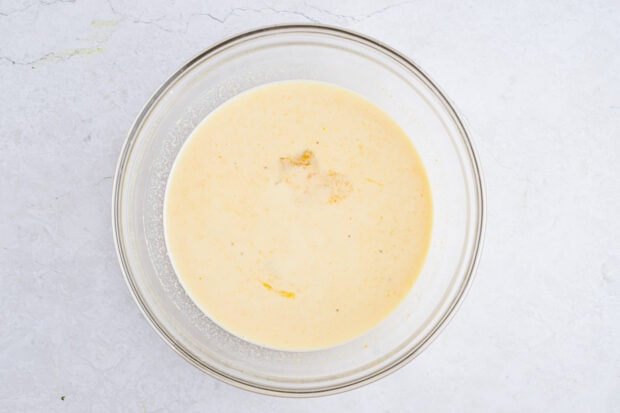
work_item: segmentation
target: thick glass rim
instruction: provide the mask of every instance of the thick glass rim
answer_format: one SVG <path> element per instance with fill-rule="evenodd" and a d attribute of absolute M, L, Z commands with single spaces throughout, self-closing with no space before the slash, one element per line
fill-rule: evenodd
<path fill-rule="evenodd" d="M 184 64 L 165 81 L 149 99 L 140 112 L 130 129 L 119 156 L 113 187 L 112 208 L 112 228 L 116 252 L 124 278 L 133 297 L 141 311 L 154 330 L 182 357 L 197 368 L 217 379 L 242 389 L 269 395 L 291 397 L 303 397 L 327 395 L 338 393 L 365 385 L 381 378 L 401 368 L 423 351 L 443 329 L 456 312 L 470 286 L 480 258 L 485 224 L 485 201 L 483 180 L 476 152 L 463 122 L 456 112 L 451 102 L 428 76 L 411 60 L 392 48 L 370 37 L 343 28 L 319 24 L 286 24 L 267 26 L 251 30 L 228 38 L 200 52 Z M 422 339 L 419 343 L 388 365 L 361 378 L 330 386 L 305 389 L 288 389 L 254 383 L 226 373 L 206 364 L 197 358 L 187 349 L 162 325 L 146 302 L 136 283 L 135 278 L 128 261 L 126 247 L 122 239 L 123 229 L 122 214 L 122 187 L 133 148 L 143 124 L 160 100 L 181 77 L 197 63 L 215 55 L 225 49 L 263 35 L 281 35 L 290 33 L 317 34 L 331 36 L 360 43 L 386 55 L 399 63 L 427 86 L 442 104 L 457 128 L 464 145 L 473 175 L 475 198 L 479 206 L 476 216 L 472 252 L 465 266 L 465 274 L 445 311 L 433 327 Z"/>

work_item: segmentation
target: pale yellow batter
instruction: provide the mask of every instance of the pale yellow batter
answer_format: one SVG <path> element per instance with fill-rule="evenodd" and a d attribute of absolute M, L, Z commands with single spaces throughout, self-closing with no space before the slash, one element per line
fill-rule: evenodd
<path fill-rule="evenodd" d="M 424 168 L 409 139 L 391 118 L 360 95 L 328 84 L 308 81 L 291 81 L 265 85 L 235 97 L 216 110 L 197 127 L 178 156 L 169 179 L 165 203 L 165 226 L 167 246 L 175 269 L 188 294 L 205 313 L 228 331 L 255 343 L 283 349 L 313 349 L 341 343 L 362 334 L 386 317 L 409 291 L 422 266 L 429 242 L 432 219 L 431 195 Z"/>

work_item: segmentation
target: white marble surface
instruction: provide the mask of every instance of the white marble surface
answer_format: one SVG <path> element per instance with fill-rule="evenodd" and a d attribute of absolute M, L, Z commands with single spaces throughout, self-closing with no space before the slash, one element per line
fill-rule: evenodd
<path fill-rule="evenodd" d="M 610 1 L 362 1 L 255 2 L 110 0 L 106 1 L 0 0 L 0 392 L 0 411 L 5 412 L 200 412 L 318 412 L 427 412 L 620 411 L 620 77 L 620 2 Z M 154 89 L 186 59 L 221 38 L 253 27 L 275 23 L 311 21 L 343 26 L 374 36 L 407 54 L 420 64 L 454 101 L 469 124 L 484 169 L 489 203 L 485 248 L 477 278 L 465 302 L 451 324 L 419 358 L 386 379 L 346 394 L 315 399 L 293 400 L 256 395 L 220 383 L 187 364 L 160 339 L 143 318 L 124 284 L 113 249 L 110 219 L 111 181 L 119 151 L 131 122 Z"/>

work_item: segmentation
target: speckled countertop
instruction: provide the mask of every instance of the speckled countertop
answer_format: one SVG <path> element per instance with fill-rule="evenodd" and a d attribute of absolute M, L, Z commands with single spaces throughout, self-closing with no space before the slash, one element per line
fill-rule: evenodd
<path fill-rule="evenodd" d="M 229 412 L 427 412 L 620 411 L 620 84 L 620 3 L 613 1 L 570 2 L 424 1 L 317 1 L 297 2 L 0 0 L 0 327 L 0 412 L 31 412 Z M 379 382 L 344 394 L 316 399 L 292 400 L 257 395 L 222 384 L 187 364 L 160 339 L 143 318 L 125 286 L 114 254 L 110 218 L 111 185 L 116 161 L 129 126 L 148 96 L 183 62 L 218 39 L 255 27 L 283 22 L 318 22 L 346 27 L 375 37 L 409 55 L 438 82 L 466 119 L 480 155 L 487 188 L 488 210 L 485 246 L 476 281 L 456 317 L 430 347 L 411 364 Z"/>

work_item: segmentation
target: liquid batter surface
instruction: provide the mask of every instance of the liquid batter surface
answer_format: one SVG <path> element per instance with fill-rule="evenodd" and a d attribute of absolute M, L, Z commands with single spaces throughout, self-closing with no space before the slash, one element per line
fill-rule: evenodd
<path fill-rule="evenodd" d="M 386 317 L 409 291 L 421 269 L 429 243 L 432 219 L 431 193 L 423 166 L 407 136 L 387 114 L 357 94 L 328 84 L 306 81 L 292 81 L 265 85 L 242 94 L 223 104 L 197 127 L 178 156 L 169 179 L 165 203 L 165 228 L 168 250 L 179 279 L 191 298 L 208 316 L 230 332 L 255 343 L 283 349 L 313 349 L 345 342 L 365 332 Z"/>

